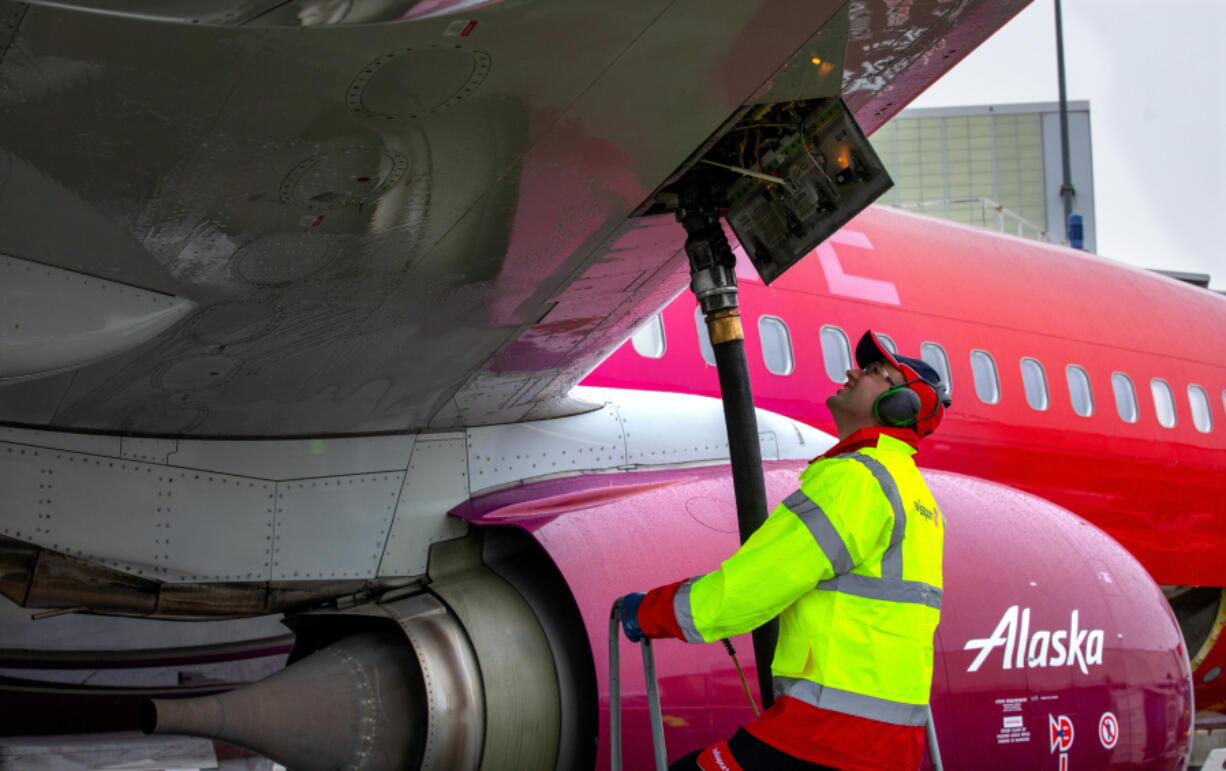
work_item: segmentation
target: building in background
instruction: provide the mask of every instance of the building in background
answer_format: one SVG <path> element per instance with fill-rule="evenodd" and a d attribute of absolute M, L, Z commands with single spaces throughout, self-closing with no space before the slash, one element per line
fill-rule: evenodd
<path fill-rule="evenodd" d="M 1058 102 L 1006 105 L 905 109 L 870 138 L 896 185 L 877 202 L 974 225 L 1057 243 L 1066 241 L 1061 195 L 1062 170 Z M 1085 250 L 1096 252 L 1089 102 L 1075 101 L 1068 104 L 1072 185 L 1076 192 L 1073 211 L 1083 216 Z"/>

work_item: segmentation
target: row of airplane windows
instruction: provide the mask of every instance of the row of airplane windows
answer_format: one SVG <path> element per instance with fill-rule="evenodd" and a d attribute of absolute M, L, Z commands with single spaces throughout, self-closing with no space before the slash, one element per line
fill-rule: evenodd
<path fill-rule="evenodd" d="M 783 377 L 794 372 L 795 359 L 787 325 L 781 318 L 763 315 L 758 319 L 758 328 L 764 364 L 769 372 Z M 852 364 L 850 340 L 841 328 L 831 325 L 821 327 L 820 336 L 825 372 L 833 382 L 843 383 Z M 1001 385 L 995 360 L 989 352 L 975 348 L 969 353 L 976 395 L 984 404 L 998 404 L 1001 399 Z M 1050 408 L 1050 396 L 1044 366 L 1034 357 L 1021 357 L 1020 364 L 1025 395 L 1029 406 L 1039 412 Z M 1079 416 L 1088 417 L 1094 414 L 1095 406 L 1089 376 L 1083 367 L 1070 363 L 1065 370 L 1072 410 Z M 1140 415 L 1138 397 L 1131 378 L 1123 372 L 1114 372 L 1111 379 L 1117 412 L 1122 422 L 1137 423 Z M 665 351 L 665 333 L 661 314 L 657 315 L 632 337 L 633 348 L 646 358 L 661 358 Z M 1159 377 L 1149 382 L 1156 418 L 1162 427 L 1175 428 L 1178 414 L 1171 385 Z M 1193 424 L 1198 431 L 1208 434 L 1214 426 L 1208 393 L 1200 385 L 1190 384 L 1186 390 Z M 952 396 L 953 386 L 947 353 L 939 343 L 925 341 L 921 346 L 921 358 L 939 372 Z M 712 367 L 715 361 L 700 308 L 695 308 L 695 319 L 702 357 Z M 893 353 L 897 353 L 896 345 L 888 335 L 877 333 L 880 340 Z M 1223 407 L 1226 411 L 1226 393 L 1222 392 Z"/>

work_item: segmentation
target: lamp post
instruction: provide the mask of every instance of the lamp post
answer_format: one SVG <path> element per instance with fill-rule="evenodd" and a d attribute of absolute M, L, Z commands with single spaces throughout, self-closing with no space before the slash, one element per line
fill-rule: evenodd
<path fill-rule="evenodd" d="M 1062 196 L 1065 234 L 1067 242 L 1081 249 L 1080 234 L 1075 240 L 1071 220 L 1075 190 L 1071 182 L 1069 143 L 1068 116 L 1062 36 L 1061 0 L 1054 0 L 1059 93 L 1059 103 L 1062 163 L 1062 184 L 1060 190 Z M 1077 230 L 1080 231 L 1081 222 L 1079 217 Z"/>

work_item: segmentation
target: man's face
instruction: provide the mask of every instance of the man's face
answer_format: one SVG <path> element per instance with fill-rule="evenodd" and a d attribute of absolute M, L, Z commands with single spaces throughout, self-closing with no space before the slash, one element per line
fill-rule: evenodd
<path fill-rule="evenodd" d="M 893 386 L 905 383 L 904 374 L 897 368 L 884 361 L 878 361 L 863 369 L 847 370 L 847 382 L 826 401 L 842 437 L 862 428 L 878 425 L 872 409 L 877 398 Z"/>

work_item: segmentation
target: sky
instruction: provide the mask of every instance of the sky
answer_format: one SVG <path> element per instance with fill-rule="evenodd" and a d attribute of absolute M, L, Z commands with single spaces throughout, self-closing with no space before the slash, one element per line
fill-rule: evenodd
<path fill-rule="evenodd" d="M 1226 40 L 1226 0 L 1062 0 L 1067 99 L 1089 101 L 1098 249 L 1101 255 L 1142 267 L 1210 274 L 1211 288 L 1226 290 L 1226 122 Z M 1054 0 L 1036 0 L 913 102 L 911 108 L 1058 101 L 1058 85 L 1055 42 Z"/>

